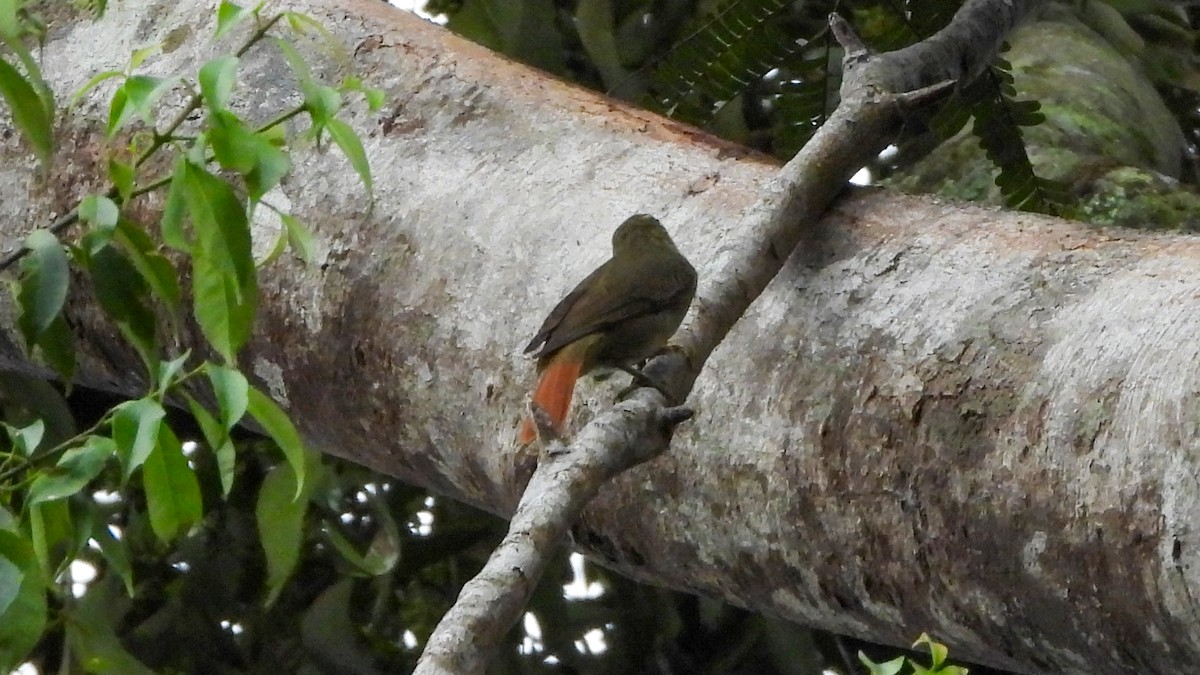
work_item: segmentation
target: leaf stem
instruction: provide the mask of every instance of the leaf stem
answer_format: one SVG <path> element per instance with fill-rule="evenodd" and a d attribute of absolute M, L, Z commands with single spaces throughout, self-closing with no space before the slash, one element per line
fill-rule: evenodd
<path fill-rule="evenodd" d="M 189 100 L 163 131 L 154 130 L 154 139 L 151 144 L 133 163 L 134 169 L 139 168 L 160 149 L 175 138 L 175 133 L 201 104 L 203 99 L 199 93 L 193 93 Z M 268 31 L 282 18 L 283 14 L 276 14 L 259 26 L 235 52 L 238 57 L 242 56 L 255 44 L 263 39 Z M 78 205 L 53 222 L 48 229 L 57 236 L 79 220 Z M 0 260 L 0 271 L 6 270 L 29 253 L 29 249 L 23 245 Z M 131 197 L 139 196 L 164 185 L 170 181 L 170 177 L 163 177 L 131 193 Z M 288 112 L 264 126 L 264 130 L 304 110 L 300 108 Z M 114 187 L 105 192 L 106 197 L 115 201 L 118 200 L 118 190 Z"/>
<path fill-rule="evenodd" d="M 17 464 L 8 466 L 0 470 L 0 484 L 18 474 L 39 463 L 46 458 L 54 456 L 78 444 L 88 437 L 93 435 L 103 427 L 111 423 L 115 410 L 109 410 L 98 420 L 88 428 L 61 442 L 54 446 L 35 451 L 25 458 L 20 458 Z M 166 389 L 160 390 L 156 387 L 151 389 L 145 396 L 157 398 L 161 401 L 167 390 L 184 382 L 200 374 L 205 371 L 207 364 L 203 363 L 188 372 L 178 375 Z M 0 485 L 0 490 L 14 489 L 4 487 Z"/>

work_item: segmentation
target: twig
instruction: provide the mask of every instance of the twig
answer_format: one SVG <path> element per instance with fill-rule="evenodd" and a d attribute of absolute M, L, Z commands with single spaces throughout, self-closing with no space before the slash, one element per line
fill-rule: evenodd
<path fill-rule="evenodd" d="M 135 169 L 140 167 L 161 148 L 171 140 L 178 129 L 202 103 L 202 97 L 194 92 L 187 103 L 162 132 L 155 130 L 153 143 L 132 163 Z M 280 13 L 273 16 L 256 30 L 251 35 L 235 53 L 239 57 L 243 55 L 256 43 L 263 38 L 268 30 L 283 17 Z M 57 236 L 79 220 L 78 204 L 67 213 L 57 219 L 48 229 Z M 0 271 L 6 270 L 29 253 L 29 249 L 22 246 L 0 259 Z M 155 181 L 143 188 L 133 191 L 130 196 L 135 197 L 165 185 L 171 179 L 167 178 Z M 113 187 L 104 193 L 107 198 L 117 200 L 119 196 L 117 189 Z"/>
<path fill-rule="evenodd" d="M 584 507 L 610 478 L 633 466 L 657 456 L 667 448 L 673 428 L 693 414 L 684 408 L 662 408 L 665 400 L 656 390 L 645 388 L 588 425 L 566 449 L 555 439 L 543 454 L 511 520 L 509 531 L 479 573 L 464 586 L 454 605 L 434 629 L 414 674 L 419 675 L 484 673 L 489 660 L 512 625 L 517 621 L 551 558 Z"/>

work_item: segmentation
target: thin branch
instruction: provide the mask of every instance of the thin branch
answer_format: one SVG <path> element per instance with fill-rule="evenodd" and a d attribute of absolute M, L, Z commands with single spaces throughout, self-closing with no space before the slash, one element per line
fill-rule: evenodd
<path fill-rule="evenodd" d="M 591 423 L 566 448 L 555 439 L 545 449 L 510 522 L 508 533 L 479 573 L 465 585 L 451 610 L 442 618 L 430 638 L 414 673 L 420 675 L 482 673 L 507 632 L 520 616 L 548 564 L 583 509 L 605 483 L 614 476 L 665 451 L 674 428 L 693 414 L 684 408 L 663 408 L 665 400 L 660 392 L 645 387 Z"/>
<path fill-rule="evenodd" d="M 19 474 L 35 467 L 45 460 L 57 456 L 69 448 L 73 447 L 111 423 L 114 416 L 114 411 L 110 410 L 88 428 L 83 430 L 53 446 L 46 447 L 33 452 L 27 457 L 17 457 L 18 463 L 0 468 L 0 490 L 6 489 L 4 483 Z M 167 389 L 160 390 L 157 386 L 151 388 L 144 396 L 157 398 L 161 404 L 163 398 L 171 388 L 181 384 L 201 373 L 204 368 L 203 364 L 188 372 L 176 376 L 169 384 Z"/>
<path fill-rule="evenodd" d="M 652 380 L 663 383 L 670 400 L 685 400 L 707 358 L 778 271 L 805 235 L 858 169 L 885 147 L 911 106 L 943 92 L 949 83 L 970 75 L 975 62 L 961 55 L 953 65 L 939 70 L 921 70 L 930 81 L 887 78 L 899 62 L 947 53 L 947 46 L 937 41 L 973 36 L 958 46 L 963 53 L 977 50 L 989 61 L 1018 18 L 1046 0 L 968 0 L 948 26 L 928 41 L 890 54 L 870 55 L 846 23 L 834 16 L 830 26 L 850 48 L 845 78 L 840 106 L 806 146 L 790 161 L 737 228 L 739 239 L 719 254 L 719 271 L 699 296 L 690 322 L 676 339 L 683 345 L 651 361 L 644 371 Z M 641 389 L 633 401 L 621 404 L 585 427 L 566 453 L 544 454 L 519 503 L 507 535 L 478 576 L 471 580 L 430 638 L 416 673 L 483 673 L 489 657 L 523 610 L 547 563 L 584 506 L 610 477 L 665 450 L 670 436 L 672 409 L 661 409 L 667 399 L 651 389 Z M 980 19 L 997 22 L 990 36 L 979 35 Z M 992 6 L 1003 4 L 1010 12 L 1004 22 L 997 18 Z"/>
<path fill-rule="evenodd" d="M 944 92 L 948 82 L 964 83 L 979 73 L 994 57 L 1007 35 L 1026 16 L 1048 0 L 968 0 L 945 28 L 924 41 L 896 51 L 862 57 L 848 54 L 839 105 L 829 119 L 783 169 L 735 230 L 743 235 L 720 253 L 718 273 L 710 275 L 698 294 L 695 309 L 676 340 L 688 355 L 685 373 L 677 359 L 671 364 L 659 358 L 647 365 L 647 374 L 678 387 L 677 392 L 687 393 L 707 358 L 780 269 L 788 257 L 848 183 L 850 177 L 886 147 L 914 103 L 927 102 Z M 836 14 L 831 20 L 831 30 L 852 49 L 858 39 Z"/>
<path fill-rule="evenodd" d="M 200 105 L 203 99 L 200 94 L 193 93 L 186 104 L 162 132 L 155 130 L 153 143 L 132 163 L 135 169 L 139 168 L 160 149 L 175 137 L 175 133 Z M 235 53 L 240 57 L 265 36 L 266 32 L 282 18 L 282 14 L 276 14 L 256 29 L 239 48 Z M 69 211 L 57 219 L 47 228 L 57 236 L 79 221 L 78 204 Z M 28 254 L 29 250 L 23 245 L 0 260 L 0 271 L 5 271 Z M 156 189 L 169 182 L 170 177 L 155 180 L 150 184 L 131 193 L 131 198 Z M 117 200 L 119 196 L 117 188 L 113 187 L 104 193 L 107 198 Z M 277 119 L 262 128 L 267 129 L 282 120 Z M 281 118 L 288 119 L 299 111 L 292 111 Z"/>

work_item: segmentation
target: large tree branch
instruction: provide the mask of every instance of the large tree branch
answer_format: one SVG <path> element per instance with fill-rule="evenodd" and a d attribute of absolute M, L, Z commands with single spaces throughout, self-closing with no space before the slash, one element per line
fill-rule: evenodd
<path fill-rule="evenodd" d="M 973 77 L 991 59 L 1005 34 L 1022 18 L 1026 3 L 1011 5 L 990 0 L 972 0 L 959 11 L 946 28 L 925 43 L 899 53 L 870 57 L 850 28 L 835 14 L 829 19 L 846 52 L 843 100 L 824 129 L 783 168 L 778 190 L 769 190 L 752 212 L 738 238 L 749 245 L 750 260 L 735 258 L 718 272 L 713 284 L 723 292 L 700 303 L 701 329 L 683 332 L 684 350 L 656 359 L 646 368 L 652 377 L 672 384 L 672 400 L 685 400 L 708 356 L 781 267 L 802 234 L 825 209 L 854 172 L 890 140 L 888 132 L 900 124 L 907 109 L 931 98 L 924 93 L 959 78 Z M 561 539 L 600 485 L 571 480 L 571 475 L 542 462 L 526 489 L 512 520 L 508 535 L 477 577 L 471 580 L 432 634 L 418 671 L 480 673 L 503 635 L 515 621 Z M 662 452 L 666 445 L 653 424 L 646 428 L 640 443 L 631 443 L 628 435 L 610 434 L 605 445 L 580 444 L 569 449 L 573 464 L 583 468 L 574 475 L 612 476 Z M 949 60 L 950 66 L 937 69 L 927 82 L 910 76 L 912 60 L 931 62 L 938 57 Z M 631 454 L 632 449 L 653 439 L 656 452 Z M 906 76 L 885 80 L 881 73 L 902 73 Z M 616 472 L 599 471 L 603 466 L 621 466 Z M 762 260 L 764 243 L 771 257 Z M 764 228 L 763 241 L 752 240 Z M 605 420 L 593 420 L 586 431 Z"/>
<path fill-rule="evenodd" d="M 575 531 L 576 541 L 631 575 L 843 632 L 904 645 L 923 629 L 946 639 L 958 655 L 1018 670 L 1117 673 L 1136 667 L 1178 673 L 1200 658 L 1196 596 L 1200 558 L 1196 400 L 1200 385 L 1194 340 L 1200 315 L 1196 242 L 1180 237 L 1095 233 L 1058 221 L 878 194 L 849 198 L 823 219 L 712 354 L 689 400 L 699 416 L 678 430 L 669 453 L 607 485 Z M 708 283 L 736 258 L 744 229 L 738 220 L 776 180 L 777 166 L 678 125 L 538 75 L 374 1 L 303 3 L 355 52 L 359 66 L 394 97 L 382 123 L 360 117 L 379 185 L 374 211 L 336 153 L 302 157 L 286 189 L 270 198 L 314 226 L 318 264 L 276 264 L 262 273 L 263 315 L 245 362 L 288 408 L 315 446 L 506 515 L 514 512 L 524 474 L 510 444 L 533 374 L 518 350 L 561 290 L 605 257 L 612 228 L 631 212 L 658 214 Z M 159 73 L 193 72 L 216 49 L 202 47 L 213 8 L 189 2 L 153 12 L 136 2 L 113 4 L 103 25 L 56 26 L 45 52 L 47 76 L 60 95 L 74 91 L 96 70 L 123 64 L 128 47 L 160 39 L 176 26 L 196 26 L 194 41 L 146 64 Z M 101 159 L 95 129 L 73 118 L 64 125 L 56 172 L 44 183 L 12 143 L 0 147 L 1 232 L 8 243 L 102 185 L 80 181 Z M 85 350 L 84 380 L 131 393 L 140 386 L 136 357 L 112 348 L 115 332 L 80 293 L 69 308 Z M 290 97 L 286 67 L 267 51 L 250 52 L 240 74 L 256 101 Z M 11 300 L 4 301 L 0 358 L 13 367 L 29 367 L 16 345 Z M 579 419 L 610 404 L 610 387 L 583 387 Z M 272 223 L 257 223 L 268 247 Z M 788 257 L 786 240 L 772 255 Z"/>

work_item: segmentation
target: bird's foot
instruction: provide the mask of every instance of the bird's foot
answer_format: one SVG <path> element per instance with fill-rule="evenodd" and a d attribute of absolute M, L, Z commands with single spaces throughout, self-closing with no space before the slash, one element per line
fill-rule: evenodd
<path fill-rule="evenodd" d="M 630 366 L 621 366 L 620 369 L 629 374 L 632 378 L 631 384 L 619 392 L 616 398 L 617 403 L 622 401 L 639 388 L 647 387 L 656 389 L 670 400 L 670 394 L 664 385 L 647 375 L 637 368 Z"/>

